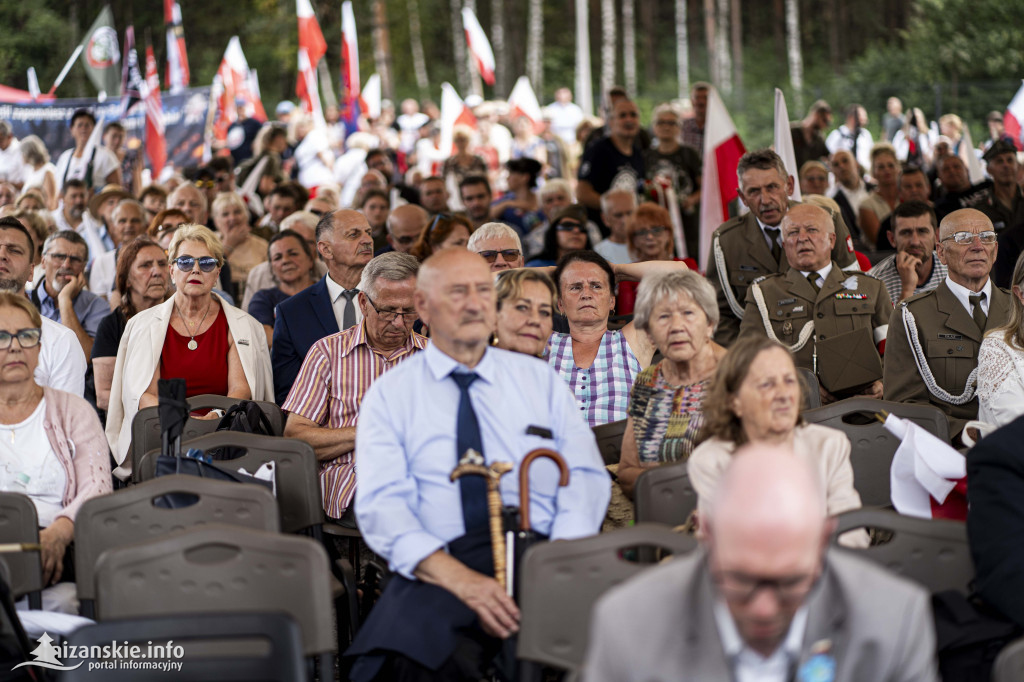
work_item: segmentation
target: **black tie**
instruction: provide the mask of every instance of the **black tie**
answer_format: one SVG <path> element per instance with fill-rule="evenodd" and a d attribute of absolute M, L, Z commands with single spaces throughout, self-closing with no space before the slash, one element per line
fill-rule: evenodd
<path fill-rule="evenodd" d="M 817 272 L 811 272 L 805 277 L 815 291 L 816 292 L 821 291 L 817 283 L 819 276 Z"/>
<path fill-rule="evenodd" d="M 984 312 L 981 303 L 985 300 L 986 296 L 985 292 L 975 293 L 969 294 L 969 300 L 973 308 L 972 316 L 975 323 L 978 327 L 980 331 L 984 332 L 987 324 L 987 316 Z"/>
<path fill-rule="evenodd" d="M 780 233 L 780 228 L 765 228 L 765 234 L 769 237 L 771 244 L 771 250 L 772 256 L 776 263 L 780 263 L 781 253 L 781 247 L 778 240 Z"/>
<path fill-rule="evenodd" d="M 340 295 L 346 299 L 345 307 L 343 313 L 343 317 L 342 330 L 350 328 L 356 324 L 355 305 L 354 298 L 359 293 L 358 289 L 352 289 L 350 290 L 344 290 Z"/>
<path fill-rule="evenodd" d="M 480 376 L 475 373 L 469 372 L 453 372 L 451 376 L 461 390 L 457 418 L 456 451 L 456 466 L 467 450 L 472 449 L 483 455 L 482 439 L 477 417 L 472 405 L 469 389 L 470 385 Z M 484 477 L 473 475 L 466 475 L 459 477 L 463 514 L 466 531 L 487 529 L 489 520 L 487 506 L 487 485 Z"/>

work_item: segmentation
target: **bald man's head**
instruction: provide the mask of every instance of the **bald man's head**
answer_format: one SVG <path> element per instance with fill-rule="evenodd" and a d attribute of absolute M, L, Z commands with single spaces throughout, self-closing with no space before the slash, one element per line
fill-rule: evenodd
<path fill-rule="evenodd" d="M 942 263 L 947 266 L 950 279 L 972 291 L 978 292 L 985 286 L 997 256 L 998 247 L 996 236 L 992 222 L 985 214 L 975 209 L 956 210 L 944 217 L 940 224 L 939 233 L 939 241 L 936 247 L 936 253 Z"/>
<path fill-rule="evenodd" d="M 705 540 L 709 549 L 709 563 L 716 586 L 727 605 L 744 642 L 765 657 L 773 653 L 783 641 L 795 614 L 802 605 L 822 570 L 822 558 L 833 524 L 826 519 L 825 497 L 809 465 L 788 449 L 749 445 L 736 452 L 714 495 L 709 519 L 704 520 Z"/>
<path fill-rule="evenodd" d="M 450 248 L 437 251 L 424 262 L 420 269 L 416 284 L 415 305 L 420 318 L 431 329 L 431 341 L 447 354 L 457 358 L 469 348 L 471 355 L 482 355 L 496 323 L 496 304 L 493 276 L 487 263 L 481 256 L 462 248 Z"/>
<path fill-rule="evenodd" d="M 428 223 L 430 218 L 429 214 L 423 207 L 413 204 L 405 204 L 395 208 L 388 217 L 386 222 L 387 240 L 394 250 L 407 253 Z"/>

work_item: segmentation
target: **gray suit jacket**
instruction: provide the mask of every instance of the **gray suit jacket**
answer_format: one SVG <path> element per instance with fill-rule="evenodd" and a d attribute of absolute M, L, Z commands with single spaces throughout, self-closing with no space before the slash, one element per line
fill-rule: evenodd
<path fill-rule="evenodd" d="M 606 593 L 595 607 L 583 677 L 587 682 L 658 681 L 724 682 L 732 679 L 712 612 L 715 595 L 703 550 L 649 570 Z M 836 664 L 835 682 L 937 682 L 934 628 L 927 591 L 843 550 L 829 550 L 821 582 L 811 595 L 800 666 L 814 645 L 828 639 Z"/>

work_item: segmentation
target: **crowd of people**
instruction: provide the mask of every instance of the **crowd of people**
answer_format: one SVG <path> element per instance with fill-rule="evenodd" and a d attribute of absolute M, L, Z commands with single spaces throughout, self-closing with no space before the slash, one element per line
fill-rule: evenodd
<path fill-rule="evenodd" d="M 875 143 L 864 106 L 851 103 L 833 131 L 831 106 L 820 100 L 792 128 L 798 173 L 769 148 L 747 152 L 737 167 L 741 209 L 713 233 L 709 254 L 698 254 L 702 155 L 709 86 L 698 82 L 688 101 L 659 104 L 645 129 L 638 107 L 620 87 L 606 93 L 605 119 L 586 118 L 563 87 L 538 123 L 489 101 L 476 108 L 476 128 L 456 127 L 452 150 L 442 150 L 437 107 L 408 100 L 347 136 L 335 121 L 324 128 L 286 101 L 263 126 L 244 121 L 210 162 L 153 179 L 126 159 L 122 124 L 107 123 L 99 146 L 88 146 L 97 119 L 83 108 L 69 118 L 74 148 L 49 151 L 34 135 L 18 140 L 0 120 L 0 433 L 2 489 L 27 493 L 39 510 L 44 574 L 62 608 L 73 608 L 66 557 L 77 507 L 131 475 L 132 417 L 156 402 L 159 378 L 184 378 L 188 397 L 209 394 L 277 403 L 286 415 L 284 435 L 310 443 L 319 461 L 322 502 L 327 517 L 355 529 L 395 574 L 350 648 L 352 679 L 479 679 L 518 626 L 518 606 L 493 577 L 483 492 L 472 478 L 450 479 L 455 466 L 519 461 L 536 447 L 561 451 L 571 478 L 562 486 L 554 463 L 538 462 L 530 479 L 533 530 L 547 539 L 573 539 L 599 533 L 614 489 L 632 498 L 638 477 L 653 466 L 685 461 L 699 501 L 693 524 L 709 552 L 618 593 L 598 609 L 599 619 L 642 602 L 665 612 L 665 634 L 679 631 L 671 588 L 693 600 L 703 637 L 719 635 L 738 679 L 785 679 L 817 614 L 841 593 L 868 590 L 878 602 L 857 628 L 906 602 L 901 632 L 918 631 L 893 657 L 901 680 L 935 680 L 934 642 L 926 606 L 912 587 L 822 550 L 835 515 L 861 507 L 846 435 L 802 420 L 807 374 L 824 403 L 855 396 L 933 405 L 947 415 L 951 445 L 973 443 L 1024 414 L 1024 179 L 1017 149 L 993 115 L 984 149 L 960 150 L 963 123 L 953 114 L 940 119 L 941 135 L 929 134 L 922 113 L 888 101 L 881 142 Z M 649 679 L 643 665 L 683 678 L 702 669 L 656 636 L 634 644 L 594 624 L 593 679 Z M 591 429 L 625 422 L 620 464 L 603 467 Z M 988 178 L 971 184 L 962 155 L 978 154 Z M 518 482 L 500 483 L 506 503 L 519 499 Z M 978 564 L 1024 574 L 1024 565 Z M 867 536 L 843 536 L 844 544 L 866 545 Z M 790 199 L 799 182 L 803 203 Z"/>

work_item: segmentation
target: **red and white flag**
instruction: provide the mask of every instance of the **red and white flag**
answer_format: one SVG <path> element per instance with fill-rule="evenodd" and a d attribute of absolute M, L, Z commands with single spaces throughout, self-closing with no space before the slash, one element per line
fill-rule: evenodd
<path fill-rule="evenodd" d="M 146 153 L 150 163 L 153 181 L 156 182 L 166 162 L 166 148 L 164 118 L 161 97 L 157 63 L 154 54 L 152 46 L 147 45 L 146 52 L 146 86 L 144 95 L 145 117 L 145 141 Z"/>
<path fill-rule="evenodd" d="M 487 37 L 472 10 L 465 6 L 462 10 L 462 16 L 468 47 L 473 56 L 480 75 L 486 84 L 493 86 L 495 82 L 494 72 L 495 68 L 495 60 L 491 46 Z"/>
<path fill-rule="evenodd" d="M 447 156 L 453 152 L 453 134 L 455 125 L 467 125 L 475 130 L 478 126 L 475 116 L 450 83 L 444 82 L 441 87 L 442 91 L 440 120 L 441 136 L 439 150 Z"/>
<path fill-rule="evenodd" d="M 179 93 L 189 86 L 190 76 L 183 29 L 180 5 L 173 0 L 164 0 L 164 14 L 166 29 L 167 66 L 166 77 L 169 91 L 173 94 Z"/>
<path fill-rule="evenodd" d="M 368 79 L 364 87 L 362 88 L 361 97 L 366 106 L 365 114 L 371 119 L 376 119 L 380 117 L 382 108 L 381 84 L 379 75 L 374 72 Z"/>
<path fill-rule="evenodd" d="M 237 36 L 233 36 L 230 40 L 214 80 L 214 87 L 211 95 L 217 103 L 217 108 L 214 126 L 214 136 L 221 141 L 226 138 L 228 127 L 238 119 L 237 107 L 240 102 L 249 112 L 257 114 L 264 110 L 258 94 L 252 87 L 250 70 Z"/>
<path fill-rule="evenodd" d="M 369 115 L 367 103 L 364 99 L 360 79 L 360 67 L 356 23 L 351 1 L 346 0 L 342 5 L 341 77 L 341 109 L 340 116 L 346 127 L 346 133 L 350 134 L 358 129 L 359 117 L 364 114 Z"/>
<path fill-rule="evenodd" d="M 318 127 L 323 121 L 323 113 L 319 93 L 317 66 L 321 58 L 326 54 L 327 46 L 309 0 L 296 0 L 298 24 L 298 77 L 296 87 L 296 93 L 305 112 L 312 115 Z"/>
<path fill-rule="evenodd" d="M 893 458 L 890 471 L 890 492 L 893 505 L 900 514 L 922 518 L 941 518 L 964 521 L 967 513 L 966 494 L 967 479 L 965 457 L 948 444 L 909 420 L 899 418 L 889 414 L 884 423 L 885 429 L 902 440 Z"/>
<path fill-rule="evenodd" d="M 508 117 L 510 121 L 514 121 L 521 116 L 525 116 L 531 120 L 536 131 L 540 130 L 543 125 L 542 111 L 528 77 L 522 75 L 515 84 L 508 98 L 509 112 Z"/>
<path fill-rule="evenodd" d="M 1018 150 L 1024 150 L 1024 80 L 1022 84 L 1008 106 L 1004 115 L 1004 127 L 1006 135 L 1012 138 Z"/>
<path fill-rule="evenodd" d="M 798 201 L 802 200 L 799 184 L 799 169 L 797 165 L 787 107 L 783 92 L 779 88 L 775 88 L 775 96 L 774 147 L 775 151 L 783 161 L 788 173 L 794 179 L 794 191 L 791 196 L 793 200 Z"/>
<path fill-rule="evenodd" d="M 739 160 L 745 152 L 745 148 L 738 134 L 734 124 L 716 89 L 711 87 L 708 94 L 707 114 L 704 135 L 702 187 L 702 200 L 700 204 L 700 249 L 699 256 L 701 269 L 706 271 L 708 266 L 707 259 L 709 255 L 714 231 L 729 217 L 729 203 L 738 197 L 738 182 L 736 171 Z"/>

